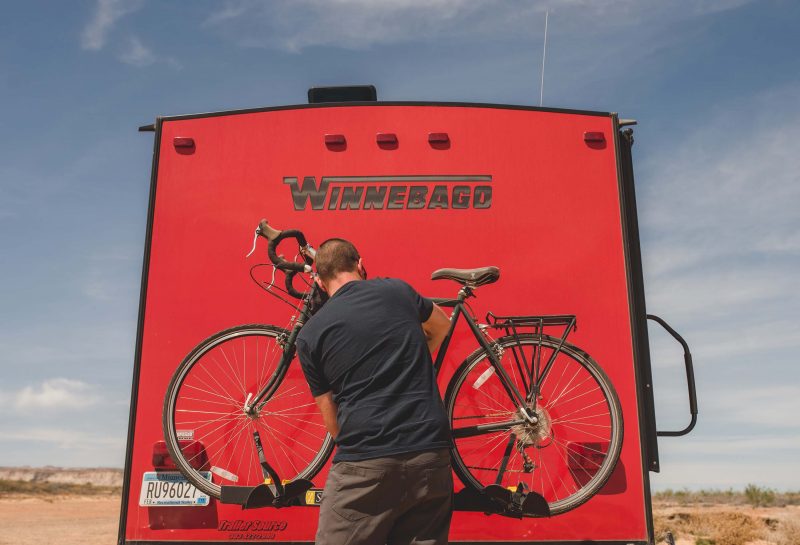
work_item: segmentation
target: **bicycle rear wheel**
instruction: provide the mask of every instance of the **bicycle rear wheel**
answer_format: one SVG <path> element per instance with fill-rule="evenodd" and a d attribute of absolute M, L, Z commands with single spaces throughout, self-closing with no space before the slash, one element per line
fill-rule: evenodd
<path fill-rule="evenodd" d="M 262 441 L 266 458 L 282 479 L 312 478 L 325 463 L 333 447 L 333 442 L 327 432 L 299 365 L 290 365 L 284 369 L 277 369 L 289 331 L 269 325 L 243 325 L 217 333 L 196 346 L 178 367 L 168 387 L 163 410 L 163 429 L 167 448 L 178 469 L 199 489 L 219 499 L 222 485 L 253 486 L 264 482 L 252 433 L 258 431 Z M 245 413 L 244 406 L 273 378 L 280 383 L 256 414 Z M 210 482 L 202 474 L 209 471 L 213 474 Z"/>
<path fill-rule="evenodd" d="M 481 489 L 490 483 L 512 488 L 522 481 L 532 490 L 545 498 L 553 515 L 573 509 L 591 498 L 606 482 L 615 468 L 621 448 L 623 432 L 622 416 L 618 398 L 607 376 L 590 356 L 575 346 L 565 343 L 561 348 L 534 401 L 527 408 L 536 412 L 538 424 L 522 423 L 499 428 L 493 424 L 522 420 L 520 412 L 503 387 L 486 351 L 479 349 L 467 358 L 456 371 L 448 386 L 445 396 L 445 405 L 455 439 L 453 469 L 465 485 Z M 532 390 L 531 381 L 522 361 L 530 362 L 538 355 L 543 366 L 558 347 L 560 340 L 545 335 L 521 334 L 518 341 L 514 336 L 499 338 L 494 346 L 503 367 L 524 397 Z M 483 432 L 479 426 L 488 426 Z"/>

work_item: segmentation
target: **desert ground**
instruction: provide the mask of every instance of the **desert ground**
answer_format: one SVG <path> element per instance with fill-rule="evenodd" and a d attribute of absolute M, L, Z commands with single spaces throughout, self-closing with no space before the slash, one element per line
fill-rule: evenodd
<path fill-rule="evenodd" d="M 21 545 L 51 543 L 89 545 L 110 545 L 116 542 L 120 505 L 121 473 L 117 470 L 77 470 L 0 468 L 0 545 Z M 667 532 L 671 531 L 678 545 L 800 545 L 800 493 L 780 493 L 754 485 L 742 491 L 664 491 L 654 495 L 654 519 L 657 541 L 665 542 Z M 92 475 L 92 480 L 103 484 L 86 482 L 86 475 Z"/>

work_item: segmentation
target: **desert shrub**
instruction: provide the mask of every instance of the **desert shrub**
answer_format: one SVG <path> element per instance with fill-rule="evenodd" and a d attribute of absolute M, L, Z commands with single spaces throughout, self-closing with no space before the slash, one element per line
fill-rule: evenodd
<path fill-rule="evenodd" d="M 748 484 L 744 491 L 744 493 L 748 503 L 755 507 L 772 505 L 775 503 L 776 495 L 774 491 L 768 488 L 759 486 L 752 484 Z"/>
<path fill-rule="evenodd" d="M 764 526 L 761 520 L 741 513 L 731 512 L 719 512 L 699 513 L 677 512 L 659 521 L 657 528 L 657 538 L 665 536 L 667 530 L 673 531 L 677 536 L 694 538 L 696 545 L 742 545 L 758 538 L 764 533 Z"/>
<path fill-rule="evenodd" d="M 800 491 L 787 491 L 781 492 L 751 484 L 745 490 L 723 489 L 708 489 L 694 490 L 682 489 L 678 490 L 667 489 L 651 494 L 655 503 L 669 503 L 682 505 L 699 504 L 712 504 L 768 506 L 800 505 Z"/>
<path fill-rule="evenodd" d="M 760 521 L 741 513 L 727 512 L 729 513 L 719 513 L 709 521 L 711 528 L 710 538 L 713 539 L 715 545 L 743 545 L 747 542 L 757 539 L 762 533 L 762 525 Z"/>
<path fill-rule="evenodd" d="M 43 481 L 30 481 L 10 480 L 0 479 L 0 497 L 16 495 L 54 496 L 59 495 L 109 495 L 120 494 L 121 487 L 98 486 L 87 484 L 56 483 Z"/>

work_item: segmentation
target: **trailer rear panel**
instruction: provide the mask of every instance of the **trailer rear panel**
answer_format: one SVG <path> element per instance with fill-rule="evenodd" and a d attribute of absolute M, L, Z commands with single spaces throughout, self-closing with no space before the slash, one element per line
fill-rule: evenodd
<path fill-rule="evenodd" d="M 163 439 L 161 413 L 166 387 L 178 364 L 195 345 L 215 332 L 242 323 L 288 324 L 292 309 L 258 289 L 247 274 L 251 266 L 266 259 L 263 245 L 248 259 L 254 228 L 263 216 L 279 229 L 300 228 L 314 245 L 332 236 L 349 239 L 357 245 L 372 276 L 401 277 L 428 296 L 454 296 L 459 286 L 450 281 L 430 281 L 430 272 L 441 267 L 467 268 L 494 265 L 502 269 L 499 282 L 479 288 L 471 306 L 480 319 L 490 310 L 498 314 L 575 314 L 579 325 L 569 340 L 587 351 L 608 374 L 620 398 L 624 420 L 624 440 L 619 465 L 600 493 L 573 511 L 555 517 L 521 520 L 473 512 L 454 513 L 450 540 L 473 542 L 531 542 L 596 541 L 638 543 L 652 541 L 648 472 L 656 454 L 645 447 L 652 435 L 652 396 L 642 388 L 642 376 L 649 376 L 649 362 L 636 354 L 644 305 L 634 306 L 642 288 L 633 282 L 641 277 L 636 236 L 635 216 L 622 174 L 618 119 L 612 114 L 470 104 L 360 103 L 293 107 L 162 118 L 156 124 L 156 140 L 120 539 L 129 542 L 314 541 L 318 509 L 309 506 L 248 511 L 212 500 L 206 506 L 148 506 L 141 500 L 149 479 L 155 479 L 154 450 Z M 439 379 L 442 392 L 456 367 L 477 346 L 465 327 L 455 338 Z M 377 134 L 395 134 L 396 143 L 379 143 Z M 177 146 L 176 138 L 193 138 L 193 147 Z M 323 487 L 328 465 L 313 481 Z"/>

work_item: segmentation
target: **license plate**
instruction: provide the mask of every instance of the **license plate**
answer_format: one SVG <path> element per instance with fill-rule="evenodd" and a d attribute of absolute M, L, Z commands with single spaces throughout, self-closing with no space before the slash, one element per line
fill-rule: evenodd
<path fill-rule="evenodd" d="M 210 497 L 196 488 L 178 471 L 161 471 L 159 472 L 145 472 L 143 476 L 139 502 L 139 506 L 205 506 L 209 504 Z M 204 478 L 211 480 L 211 472 L 201 472 Z"/>

